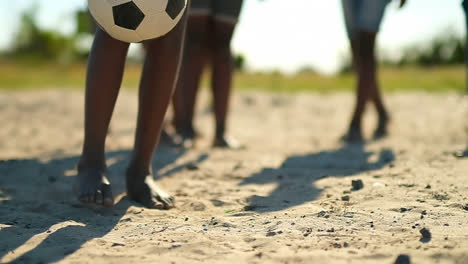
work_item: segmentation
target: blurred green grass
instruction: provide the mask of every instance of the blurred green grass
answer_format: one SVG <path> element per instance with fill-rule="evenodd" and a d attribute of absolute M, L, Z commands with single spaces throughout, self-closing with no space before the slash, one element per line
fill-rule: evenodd
<path fill-rule="evenodd" d="M 30 61 L 26 62 L 10 61 L 0 61 L 0 91 L 24 91 L 42 89 L 84 89 L 86 64 L 67 64 L 63 65 Z M 287 75 L 276 72 L 264 73 L 238 72 L 235 76 L 235 89 L 243 91 L 262 91 L 292 93 L 299 92 L 317 92 L 324 93 L 342 91 L 351 91 L 354 87 L 354 77 L 351 73 L 329 76 L 309 72 L 292 75 Z M 379 75 L 383 89 L 388 92 L 405 91 L 450 92 L 465 92 L 465 68 L 462 64 L 457 66 L 450 66 L 426 68 L 413 67 L 395 68 L 380 68 Z M 140 64 L 128 63 L 126 68 L 123 86 L 127 89 L 137 89 L 140 77 Z M 204 87 L 209 85 L 207 75 L 202 81 Z"/>

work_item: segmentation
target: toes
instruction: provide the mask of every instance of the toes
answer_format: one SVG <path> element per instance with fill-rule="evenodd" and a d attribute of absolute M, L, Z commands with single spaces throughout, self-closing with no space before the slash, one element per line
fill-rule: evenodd
<path fill-rule="evenodd" d="M 95 196 L 95 203 L 99 205 L 103 205 L 103 200 L 104 200 L 102 191 L 101 190 L 97 190 Z"/>
<path fill-rule="evenodd" d="M 159 197 L 155 197 L 157 198 L 150 198 L 149 200 L 142 202 L 141 202 L 144 206 L 148 208 L 162 210 L 166 210 L 174 207 L 174 202 L 168 199 L 162 199 Z"/>
<path fill-rule="evenodd" d="M 114 201 L 112 192 L 111 187 L 110 185 L 103 185 L 101 188 L 101 190 L 103 198 L 103 205 L 109 207 L 110 207 L 114 205 Z"/>
<path fill-rule="evenodd" d="M 166 209 L 167 209 L 165 205 L 162 203 L 158 201 L 154 201 L 153 204 L 154 208 L 157 209 L 161 210 Z"/>
<path fill-rule="evenodd" d="M 174 207 L 174 198 L 171 196 L 167 196 L 169 197 L 157 197 L 158 203 L 161 203 L 163 206 L 162 210 L 163 209 L 169 209 Z"/>

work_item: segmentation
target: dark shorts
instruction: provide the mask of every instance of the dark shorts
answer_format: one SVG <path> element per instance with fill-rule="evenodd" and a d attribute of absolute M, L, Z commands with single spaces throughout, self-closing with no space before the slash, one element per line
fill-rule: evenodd
<path fill-rule="evenodd" d="M 189 12 L 189 16 L 211 16 L 215 19 L 220 21 L 234 24 L 237 23 L 240 13 L 243 1 L 244 0 L 192 0 Z"/>
<path fill-rule="evenodd" d="M 362 31 L 378 33 L 380 26 L 386 7 L 390 0 L 342 0 L 342 3 L 344 14 L 347 32 L 349 37 L 353 38 L 358 31 Z"/>

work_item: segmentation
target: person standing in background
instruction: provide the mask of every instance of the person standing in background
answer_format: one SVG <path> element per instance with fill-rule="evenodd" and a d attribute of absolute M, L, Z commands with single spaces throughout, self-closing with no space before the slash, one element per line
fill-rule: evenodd
<path fill-rule="evenodd" d="M 216 125 L 213 147 L 236 148 L 240 146 L 236 141 L 226 136 L 229 103 L 232 87 L 232 81 L 234 66 L 231 50 L 231 41 L 241 10 L 243 0 L 193 0 L 189 12 L 189 19 L 187 29 L 185 53 L 178 86 L 175 93 L 174 104 L 174 123 L 177 133 L 182 137 L 184 146 L 191 146 L 196 134 L 193 124 L 196 98 L 198 93 L 202 74 L 206 66 L 211 66 L 211 87 L 213 94 L 214 110 Z"/>
<path fill-rule="evenodd" d="M 391 0 L 342 0 L 342 4 L 347 32 L 351 45 L 353 68 L 357 76 L 357 82 L 356 103 L 353 115 L 347 132 L 343 137 L 344 141 L 350 143 L 363 141 L 362 130 L 362 119 L 367 102 L 371 101 L 376 108 L 378 115 L 378 124 L 373 136 L 375 140 L 384 137 L 388 134 L 388 126 L 390 119 L 389 114 L 385 106 L 378 83 L 377 70 L 377 64 L 375 50 L 375 46 L 376 38 L 386 7 Z M 404 6 L 407 0 L 400 0 L 400 7 Z"/>

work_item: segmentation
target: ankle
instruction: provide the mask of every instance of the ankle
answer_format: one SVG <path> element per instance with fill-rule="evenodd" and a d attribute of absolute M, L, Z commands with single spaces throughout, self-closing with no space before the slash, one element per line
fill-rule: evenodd
<path fill-rule="evenodd" d="M 384 111 L 382 112 L 381 112 L 378 114 L 379 122 L 383 123 L 387 123 L 390 119 L 390 117 L 388 113 Z"/>
<path fill-rule="evenodd" d="M 126 172 L 127 179 L 144 179 L 146 176 L 151 175 L 152 175 L 152 170 L 151 165 L 147 166 L 147 165 L 140 164 L 134 161 L 132 161 L 128 167 L 127 170 L 127 174 Z"/>
<path fill-rule="evenodd" d="M 87 155 L 82 155 L 79 161 L 77 166 L 78 170 L 79 171 L 87 168 L 91 168 L 100 170 L 105 171 L 107 168 L 106 163 L 104 158 L 92 158 L 85 156 Z"/>

